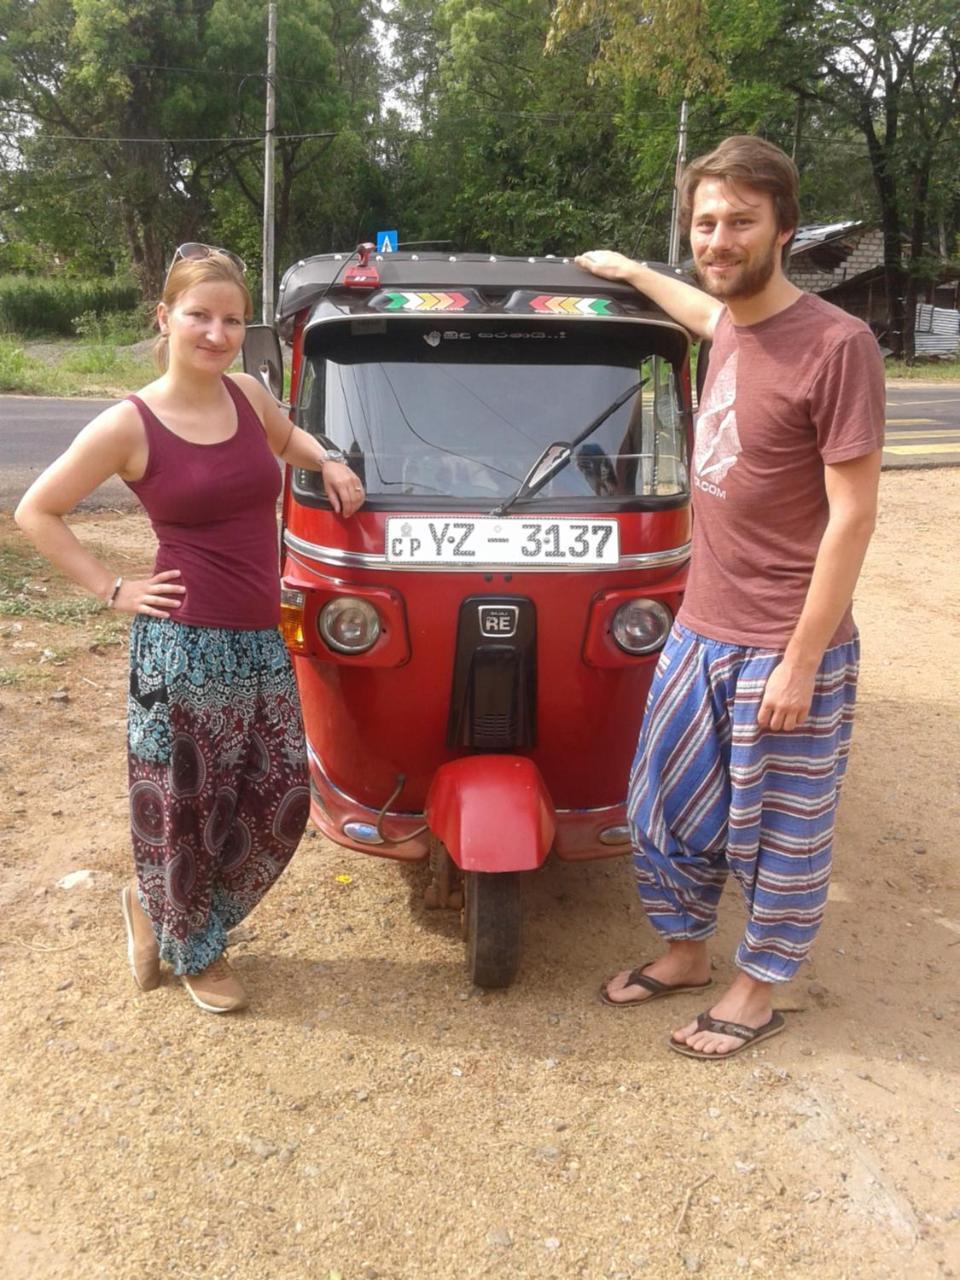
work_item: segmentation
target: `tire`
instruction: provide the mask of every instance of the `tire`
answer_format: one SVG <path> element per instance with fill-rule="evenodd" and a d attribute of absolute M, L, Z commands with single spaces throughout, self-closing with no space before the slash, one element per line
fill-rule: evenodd
<path fill-rule="evenodd" d="M 518 873 L 481 873 L 472 872 L 464 874 L 466 957 L 469 977 L 475 985 L 486 989 L 505 988 L 514 980 L 519 966 L 521 931 L 520 883 Z"/>

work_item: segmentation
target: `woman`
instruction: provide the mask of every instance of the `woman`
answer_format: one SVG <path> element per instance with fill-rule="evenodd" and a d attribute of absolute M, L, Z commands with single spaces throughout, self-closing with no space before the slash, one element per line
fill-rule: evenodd
<path fill-rule="evenodd" d="M 132 835 L 137 879 L 121 893 L 130 966 L 142 991 L 159 985 L 161 959 L 173 967 L 199 1008 L 216 1013 L 242 1008 L 247 996 L 224 956 L 227 932 L 248 914 L 287 865 L 307 825 L 309 798 L 302 725 L 292 670 L 279 633 L 279 579 L 276 544 L 276 503 L 282 482 L 274 455 L 292 466 L 320 470 L 328 498 L 341 516 L 351 517 L 365 498 L 358 477 L 286 418 L 264 386 L 248 375 L 225 373 L 240 351 L 252 306 L 239 259 L 223 250 L 193 243 L 177 249 L 158 307 L 160 377 L 95 418 L 27 491 L 16 512 L 17 523 L 43 555 L 111 608 L 132 614 L 128 746 Z M 78 502 L 115 473 L 138 495 L 150 518 L 159 543 L 153 576 L 132 581 L 119 576 L 82 546 L 63 519 Z"/>

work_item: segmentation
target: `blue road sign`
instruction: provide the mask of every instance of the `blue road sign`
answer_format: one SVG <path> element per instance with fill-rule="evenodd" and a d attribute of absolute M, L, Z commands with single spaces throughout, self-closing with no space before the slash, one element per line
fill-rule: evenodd
<path fill-rule="evenodd" d="M 398 247 L 398 232 L 394 230 L 377 231 L 376 246 L 378 253 L 393 253 L 397 251 Z"/>

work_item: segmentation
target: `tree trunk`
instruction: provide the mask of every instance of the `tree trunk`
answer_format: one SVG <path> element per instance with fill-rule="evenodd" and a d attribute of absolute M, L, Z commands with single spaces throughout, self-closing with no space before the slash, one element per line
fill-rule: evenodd
<path fill-rule="evenodd" d="M 887 342 L 895 358 L 903 358 L 906 324 L 905 301 L 905 283 L 902 259 L 902 231 L 896 180 L 890 165 L 891 153 L 890 123 L 883 143 L 878 139 L 870 116 L 866 113 L 861 122 L 861 128 L 867 141 L 873 176 L 880 203 L 884 250 L 884 280 L 887 308 Z"/>
<path fill-rule="evenodd" d="M 925 257 L 927 230 L 927 203 L 929 192 L 932 158 L 929 154 L 923 154 L 920 160 L 914 167 L 913 196 L 913 211 L 911 233 L 911 260 L 908 267 L 906 287 L 904 359 L 909 363 L 913 363 L 916 357 L 915 340 L 916 310 L 922 285 L 919 267 Z"/>

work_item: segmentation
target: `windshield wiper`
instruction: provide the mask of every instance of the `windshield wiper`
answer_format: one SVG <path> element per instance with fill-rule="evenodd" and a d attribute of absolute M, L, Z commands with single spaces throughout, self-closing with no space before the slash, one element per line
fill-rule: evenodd
<path fill-rule="evenodd" d="M 572 441 L 550 443 L 540 454 L 514 493 L 490 512 L 491 517 L 502 517 L 517 503 L 529 499 L 541 490 L 562 470 L 567 466 L 573 456 L 574 449 L 592 434 L 615 412 L 631 399 L 649 380 L 645 378 L 633 385 L 615 400 L 579 434 Z"/>

